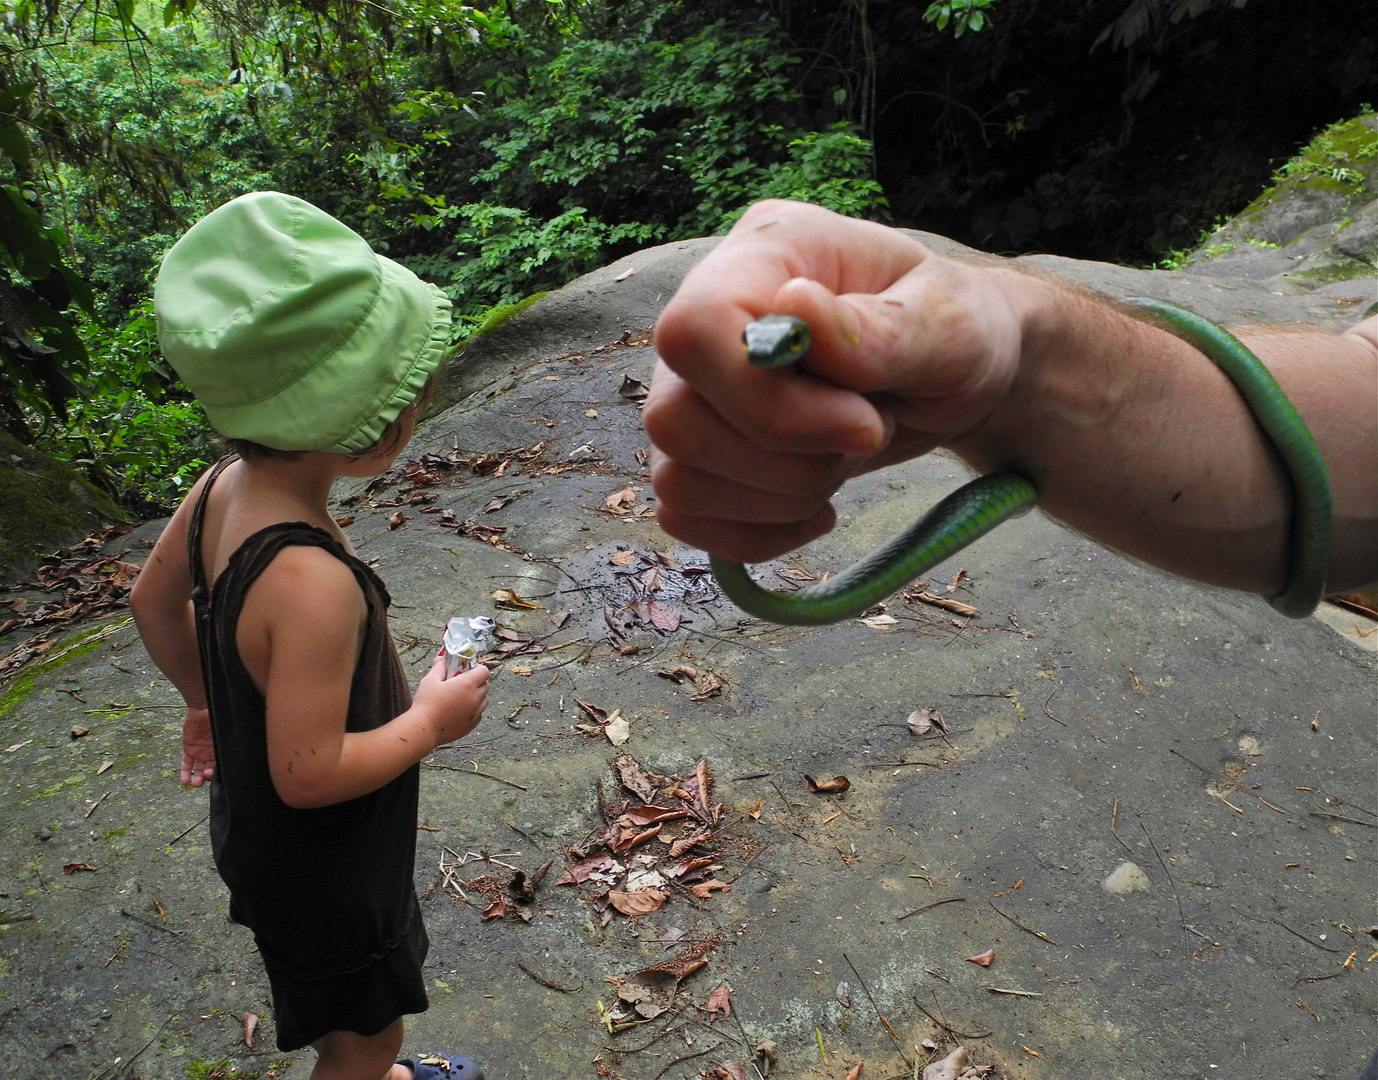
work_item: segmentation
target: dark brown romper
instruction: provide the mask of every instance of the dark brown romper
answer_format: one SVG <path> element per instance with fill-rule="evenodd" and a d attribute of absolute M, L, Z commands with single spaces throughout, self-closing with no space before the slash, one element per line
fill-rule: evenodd
<path fill-rule="evenodd" d="M 351 568 L 367 603 L 367 624 L 351 687 L 345 731 L 360 732 L 383 725 L 410 707 L 410 692 L 386 622 L 390 595 L 373 571 L 321 529 L 302 522 L 273 524 L 246 539 L 208 590 L 200 545 L 206 498 L 216 478 L 232 457 L 214 467 L 193 510 L 188 539 L 197 630 L 216 758 L 210 789 L 210 829 L 215 863 L 231 894 L 230 917 L 252 929 L 271 983 L 279 1049 L 294 1051 L 337 1029 L 372 1036 L 404 1014 L 426 1011 L 427 1001 L 421 969 L 428 947 L 413 882 L 419 770 L 415 765 L 378 790 L 358 798 L 316 809 L 292 809 L 278 797 L 269 774 L 264 701 L 241 662 L 236 643 L 237 621 L 249 587 L 285 546 L 319 546 Z"/>

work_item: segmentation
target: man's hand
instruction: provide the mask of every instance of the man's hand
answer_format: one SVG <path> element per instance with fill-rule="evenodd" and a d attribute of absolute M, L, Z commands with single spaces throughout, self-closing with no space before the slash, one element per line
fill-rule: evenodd
<path fill-rule="evenodd" d="M 211 734 L 208 708 L 187 706 L 183 728 L 183 753 L 180 770 L 180 781 L 182 785 L 198 788 L 213 777 L 215 765 L 215 752 Z"/>
<path fill-rule="evenodd" d="M 1020 286 L 1035 280 L 1001 268 L 969 265 L 942 258 L 900 232 L 798 203 L 766 202 L 751 208 L 724 240 L 686 279 L 656 325 L 657 349 L 662 357 L 643 414 L 656 451 L 652 467 L 661 527 L 679 539 L 740 561 L 761 561 L 807 542 L 833 527 L 830 496 L 851 476 L 917 456 L 980 425 L 1014 382 L 1021 354 Z M 746 323 L 769 313 L 796 315 L 811 326 L 814 343 L 800 371 L 748 367 L 739 338 Z"/>

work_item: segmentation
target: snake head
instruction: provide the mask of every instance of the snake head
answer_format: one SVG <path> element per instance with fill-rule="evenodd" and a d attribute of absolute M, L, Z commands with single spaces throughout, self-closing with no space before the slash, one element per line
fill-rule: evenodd
<path fill-rule="evenodd" d="M 811 343 L 811 335 L 808 325 L 802 320 L 792 316 L 780 315 L 768 315 L 748 324 L 743 332 L 742 340 L 748 362 L 753 366 L 766 368 L 779 367 L 796 363 L 803 358 Z"/>

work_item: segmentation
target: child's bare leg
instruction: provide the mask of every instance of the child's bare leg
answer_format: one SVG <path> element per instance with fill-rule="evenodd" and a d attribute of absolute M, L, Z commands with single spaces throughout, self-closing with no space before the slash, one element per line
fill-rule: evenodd
<path fill-rule="evenodd" d="M 329 1033 L 312 1044 L 318 1054 L 318 1058 L 309 1080 L 411 1080 L 411 1070 L 395 1064 L 403 1039 L 403 1019 L 400 1017 L 382 1031 L 372 1036 L 364 1036 L 348 1031 L 336 1031 Z"/>

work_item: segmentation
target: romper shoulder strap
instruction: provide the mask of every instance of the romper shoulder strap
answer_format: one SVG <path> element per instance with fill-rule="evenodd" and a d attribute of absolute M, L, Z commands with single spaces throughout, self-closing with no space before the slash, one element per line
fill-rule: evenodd
<path fill-rule="evenodd" d="M 189 565 L 193 586 L 193 600 L 204 600 L 208 597 L 203 561 L 201 557 L 201 539 L 205 509 L 208 495 L 215 481 L 224 469 L 238 459 L 238 455 L 229 455 L 217 462 L 208 475 L 192 512 L 188 530 L 188 553 Z"/>

